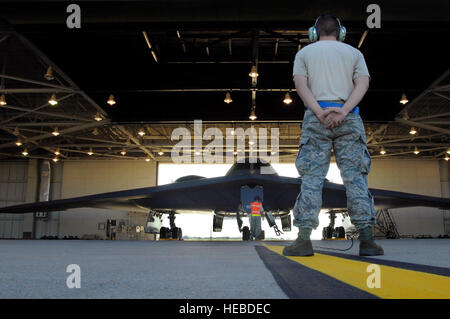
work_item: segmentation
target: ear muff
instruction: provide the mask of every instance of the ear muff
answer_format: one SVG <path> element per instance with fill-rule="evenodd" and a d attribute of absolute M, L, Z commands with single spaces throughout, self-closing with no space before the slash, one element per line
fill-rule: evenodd
<path fill-rule="evenodd" d="M 318 39 L 318 34 L 317 30 L 315 26 L 313 26 L 309 28 L 308 32 L 308 36 L 311 43 L 316 42 Z"/>
<path fill-rule="evenodd" d="M 316 26 L 318 21 L 321 16 L 318 16 L 315 21 L 314 26 L 310 27 L 308 31 L 308 36 L 311 43 L 316 42 L 318 40 L 319 36 Z"/>
<path fill-rule="evenodd" d="M 319 16 L 316 20 L 314 26 L 310 27 L 308 31 L 308 36 L 311 43 L 316 42 L 319 38 L 319 36 L 317 28 L 316 28 L 318 20 L 319 20 L 321 16 Z M 336 16 L 335 18 L 339 25 L 339 27 L 337 39 L 339 41 L 344 41 L 346 36 L 346 29 L 345 27 L 341 25 L 340 21 Z"/>
<path fill-rule="evenodd" d="M 342 27 L 340 20 L 336 17 L 335 17 L 338 22 L 339 26 L 339 28 L 337 40 L 343 42 L 345 40 L 346 34 L 346 29 L 343 25 Z"/>

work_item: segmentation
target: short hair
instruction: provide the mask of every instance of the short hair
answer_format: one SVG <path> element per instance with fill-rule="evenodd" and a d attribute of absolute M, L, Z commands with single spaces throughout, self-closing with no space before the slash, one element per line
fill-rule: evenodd
<path fill-rule="evenodd" d="M 327 36 L 332 35 L 336 37 L 337 38 L 338 37 L 340 24 L 338 19 L 333 15 L 329 14 L 324 14 L 318 17 L 316 24 L 317 32 L 319 36 Z"/>
<path fill-rule="evenodd" d="M 256 201 L 260 201 L 260 197 L 259 196 L 255 196 L 254 200 Z"/>

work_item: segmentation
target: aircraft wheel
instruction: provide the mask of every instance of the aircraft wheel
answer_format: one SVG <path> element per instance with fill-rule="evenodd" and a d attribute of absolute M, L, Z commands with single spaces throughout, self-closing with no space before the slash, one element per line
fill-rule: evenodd
<path fill-rule="evenodd" d="M 337 233 L 336 237 L 339 238 L 345 238 L 345 228 L 342 226 L 337 228 Z"/>
<path fill-rule="evenodd" d="M 165 239 L 169 238 L 169 229 L 166 227 L 161 227 L 160 230 L 160 239 Z"/>
<path fill-rule="evenodd" d="M 251 236 L 250 230 L 248 226 L 244 226 L 242 230 L 243 235 L 242 239 L 244 240 L 242 241 L 248 241 L 250 240 L 250 236 Z"/>
<path fill-rule="evenodd" d="M 176 239 L 181 240 L 182 236 L 182 229 L 178 227 L 174 227 L 176 228 L 171 229 L 171 237 L 172 239 Z"/>
<path fill-rule="evenodd" d="M 323 230 L 322 234 L 322 238 L 325 240 L 327 239 L 331 239 L 333 236 L 333 228 L 329 227 L 324 227 Z"/>

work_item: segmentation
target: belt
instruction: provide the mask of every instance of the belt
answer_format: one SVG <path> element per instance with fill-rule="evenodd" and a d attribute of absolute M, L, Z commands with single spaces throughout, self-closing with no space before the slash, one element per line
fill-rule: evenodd
<path fill-rule="evenodd" d="M 342 107 L 343 105 L 343 103 L 328 101 L 318 101 L 318 103 L 322 108 L 335 107 Z M 356 105 L 350 112 L 358 115 L 360 114 L 358 105 L 357 107 Z M 304 107 L 308 108 L 307 106 Z"/>

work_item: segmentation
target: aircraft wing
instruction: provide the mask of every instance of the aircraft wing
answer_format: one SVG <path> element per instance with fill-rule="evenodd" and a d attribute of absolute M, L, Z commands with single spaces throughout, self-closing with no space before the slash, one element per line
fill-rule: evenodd
<path fill-rule="evenodd" d="M 69 209 L 85 207 L 102 208 L 129 211 L 141 211 L 146 212 L 150 209 L 173 209 L 236 212 L 240 203 L 240 186 L 262 185 L 264 190 L 264 206 L 266 210 L 279 210 L 288 211 L 293 208 L 297 196 L 300 190 L 301 179 L 272 175 L 260 175 L 248 174 L 243 175 L 206 178 L 169 184 L 165 185 L 127 190 L 49 201 L 31 203 L 0 208 L 0 213 L 8 213 L 13 214 L 50 211 L 61 211 Z M 450 209 L 450 199 L 376 189 L 371 189 L 377 209 L 384 208 L 396 208 L 420 206 Z M 344 185 L 325 182 L 323 190 L 323 209 L 345 209 L 347 204 Z"/>

